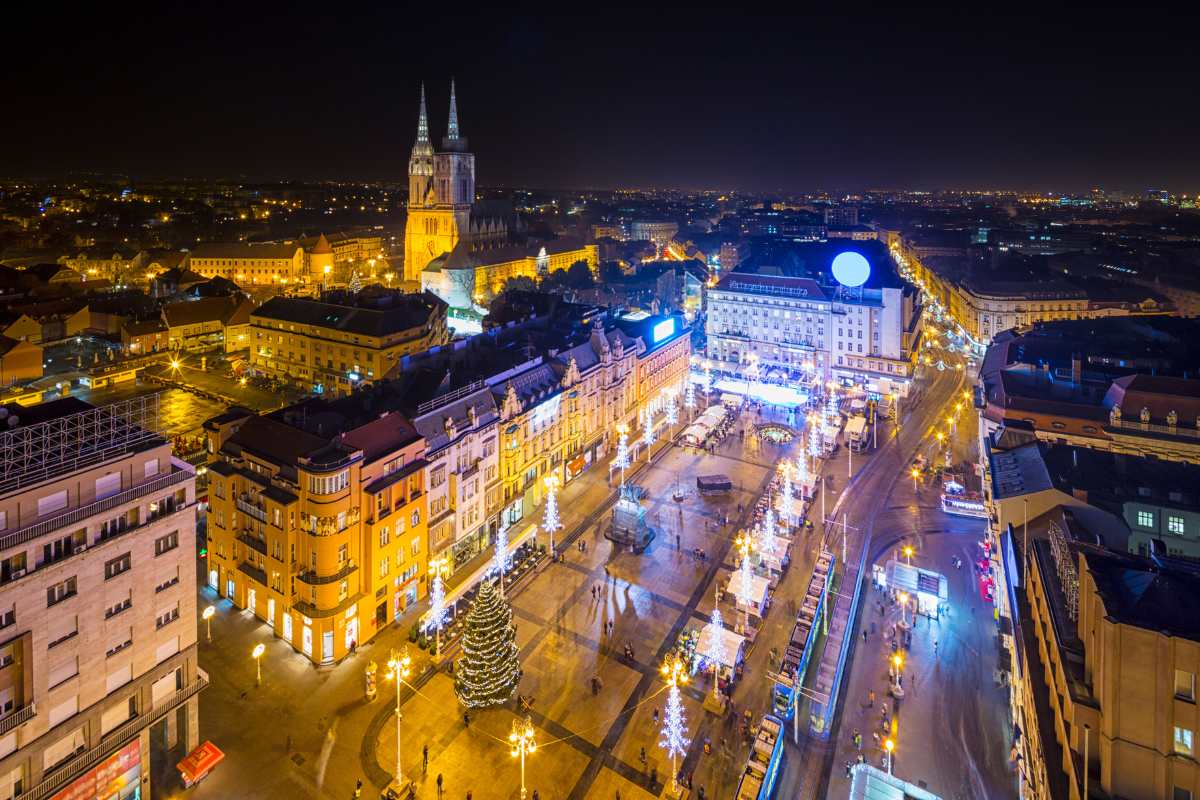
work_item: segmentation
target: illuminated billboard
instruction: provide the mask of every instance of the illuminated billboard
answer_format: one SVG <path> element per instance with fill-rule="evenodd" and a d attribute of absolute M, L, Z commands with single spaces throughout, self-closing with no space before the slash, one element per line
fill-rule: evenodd
<path fill-rule="evenodd" d="M 654 325 L 652 332 L 652 343 L 657 343 L 673 335 L 676 330 L 676 318 L 670 318 Z"/>

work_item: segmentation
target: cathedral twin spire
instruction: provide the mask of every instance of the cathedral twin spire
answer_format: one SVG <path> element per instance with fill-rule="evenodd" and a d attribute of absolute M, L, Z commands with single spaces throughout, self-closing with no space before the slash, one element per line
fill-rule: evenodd
<path fill-rule="evenodd" d="M 449 115 L 447 133 L 447 141 L 458 141 L 460 137 L 457 108 L 455 82 L 451 78 L 450 89 L 450 96 Z M 429 143 L 429 128 L 424 85 L 422 81 L 420 91 L 420 102 L 417 137 L 417 143 Z"/>

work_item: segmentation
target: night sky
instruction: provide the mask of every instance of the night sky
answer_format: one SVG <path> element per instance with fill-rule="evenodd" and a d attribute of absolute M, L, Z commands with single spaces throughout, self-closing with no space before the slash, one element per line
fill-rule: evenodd
<path fill-rule="evenodd" d="M 1194 21 L 1143 11 L 989 17 L 966 9 L 890 16 L 872 11 L 853 16 L 742 17 L 698 11 L 647 13 L 608 6 L 600 18 L 437 16 L 438 3 L 360 13 L 352 3 L 284 6 L 187 4 L 134 12 L 112 3 L 101 6 L 106 16 L 45 2 L 52 16 L 7 18 L 1 58 L 0 175 L 57 176 L 79 171 L 122 172 L 137 177 L 212 177 L 403 180 L 414 135 L 419 81 L 426 81 L 434 136 L 444 134 L 449 77 L 457 78 L 461 126 L 476 153 L 481 186 L 726 188 L 775 192 L 874 188 L 994 188 L 1079 191 L 1091 186 L 1199 192 L 1200 66 L 1191 37 Z"/>

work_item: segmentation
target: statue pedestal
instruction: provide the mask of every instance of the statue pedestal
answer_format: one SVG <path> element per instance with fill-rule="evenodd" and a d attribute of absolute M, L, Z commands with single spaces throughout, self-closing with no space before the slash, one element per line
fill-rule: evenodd
<path fill-rule="evenodd" d="M 705 710 L 719 717 L 724 716 L 728 709 L 728 703 L 727 698 L 723 695 L 716 695 L 712 692 L 706 692 L 703 704 Z"/>

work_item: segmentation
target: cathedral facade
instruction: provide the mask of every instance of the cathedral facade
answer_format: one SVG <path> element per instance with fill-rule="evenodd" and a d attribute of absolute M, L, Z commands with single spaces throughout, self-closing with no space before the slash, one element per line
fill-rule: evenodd
<path fill-rule="evenodd" d="M 465 309 L 485 304 L 511 277 L 522 276 L 538 279 L 547 269 L 564 268 L 584 259 L 595 274 L 598 269 L 597 246 L 559 239 L 546 242 L 529 240 L 522 235 L 519 219 L 511 211 L 489 207 L 475 200 L 475 160 L 459 127 L 455 87 L 451 81 L 448 128 L 440 148 L 435 149 L 430 136 L 424 86 L 421 91 L 417 136 L 409 162 L 409 194 L 405 235 L 404 278 L 438 295 L 453 308 Z"/>

